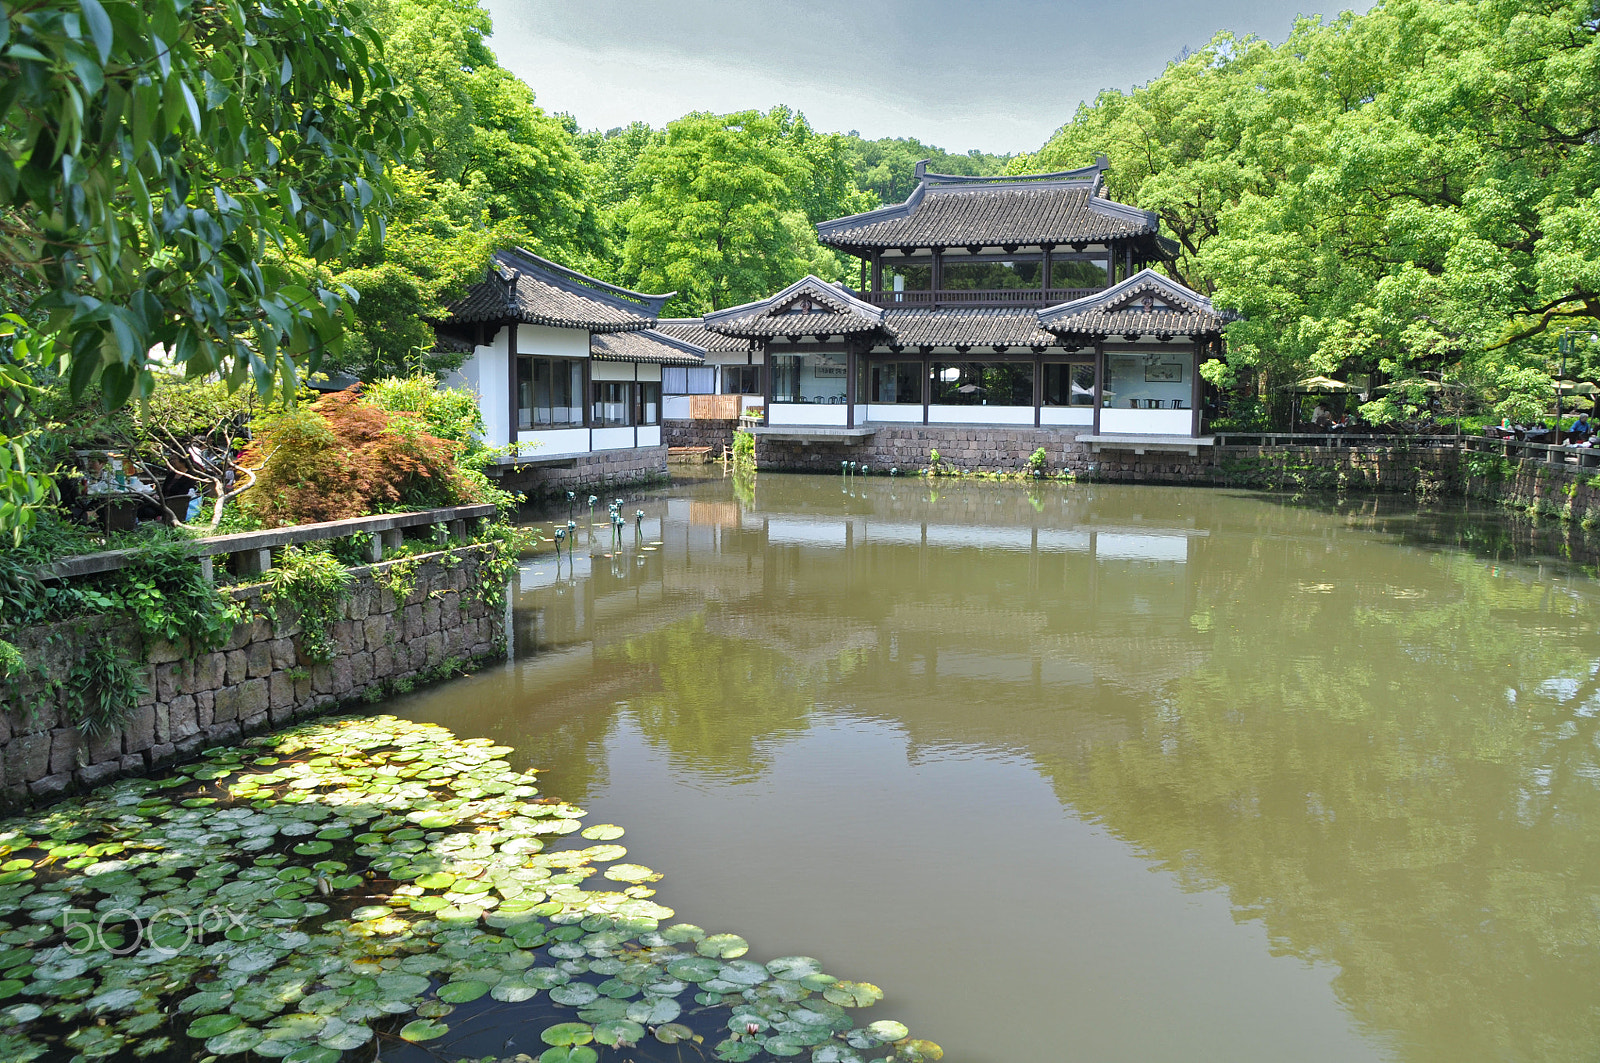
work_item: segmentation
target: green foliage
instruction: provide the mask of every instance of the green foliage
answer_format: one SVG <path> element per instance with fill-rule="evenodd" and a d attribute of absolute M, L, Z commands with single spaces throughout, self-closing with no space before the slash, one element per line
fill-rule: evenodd
<path fill-rule="evenodd" d="M 1029 470 L 1037 474 L 1041 473 L 1045 470 L 1048 459 L 1046 451 L 1043 447 L 1039 447 L 1028 458 L 1027 463 Z"/>
<path fill-rule="evenodd" d="M 82 647 L 61 690 L 69 719 L 84 732 L 96 734 L 112 734 L 120 729 L 141 697 L 148 693 L 144 662 L 128 651 L 119 640 L 106 635 Z"/>
<path fill-rule="evenodd" d="M 626 283 L 646 290 L 679 292 L 670 312 L 696 314 L 760 297 L 810 272 L 828 279 L 842 279 L 845 271 L 837 255 L 817 243 L 813 222 L 845 207 L 866 205 L 852 187 L 840 140 L 814 133 L 803 118 L 781 107 L 768 112 L 746 111 L 726 115 L 692 114 L 669 124 L 661 137 L 644 147 L 632 176 L 640 191 L 617 210 L 627 233 L 620 268 Z"/>
<path fill-rule="evenodd" d="M 72 392 L 78 395 L 98 379 L 112 408 L 148 390 L 151 350 L 161 348 L 191 376 L 220 372 L 235 387 L 251 380 L 263 393 L 294 379 L 296 358 L 311 364 L 340 339 L 345 295 L 296 265 L 295 254 L 323 261 L 344 251 L 351 235 L 377 219 L 388 200 L 385 165 L 407 153 L 414 135 L 374 34 L 350 22 L 343 5 L 315 0 L 277 0 L 271 5 L 222 0 L 200 6 L 179 0 L 103 4 L 97 0 L 41 0 L 4 6 L 0 34 L 10 42 L 0 60 L 0 122 L 7 131 L 0 170 L 0 249 L 29 305 L 29 319 L 61 334 Z"/>
<path fill-rule="evenodd" d="M 6 680 L 20 677 L 27 668 L 27 664 L 21 653 L 14 644 L 0 638 L 0 680 Z"/>
<path fill-rule="evenodd" d="M 985 176 L 1002 173 L 1012 156 L 987 154 L 973 149 L 964 154 L 955 154 L 922 143 L 914 138 L 885 138 L 865 140 L 852 132 L 845 137 L 845 147 L 856 185 L 863 191 L 872 194 L 883 204 L 903 202 L 917 186 L 915 167 L 918 161 L 928 160 L 928 172 L 974 176 Z"/>
<path fill-rule="evenodd" d="M 1413 0 L 1321 22 L 1302 18 L 1282 45 L 1224 34 L 1132 93 L 1105 92 L 1058 132 L 1039 154 L 1014 161 L 1013 169 L 1086 164 L 1100 151 L 1111 157 L 1110 195 L 1155 211 L 1181 248 L 1173 273 L 1246 316 L 1228 328 L 1228 360 L 1244 384 L 1269 393 L 1300 374 L 1353 370 L 1413 378 L 1424 373 L 1465 386 L 1467 414 L 1490 408 L 1542 414 L 1555 352 L 1550 330 L 1600 317 L 1600 266 L 1593 250 L 1600 231 L 1600 156 L 1593 151 L 1593 116 L 1600 108 L 1600 28 L 1589 0 L 1559 0 L 1534 7 L 1506 0 L 1466 3 Z M 1363 414 L 1381 420 L 1413 417 L 1423 409 L 1414 395 L 1384 397 Z M 1573 373 L 1586 375 L 1600 369 L 1581 358 Z"/>
<path fill-rule="evenodd" d="M 736 465 L 754 468 L 756 460 L 755 449 L 755 438 L 752 432 L 736 430 L 733 434 L 732 451 L 732 458 Z"/>
<path fill-rule="evenodd" d="M 7 345 L 0 349 L 0 536 L 10 536 L 14 545 L 19 545 L 36 524 L 38 512 L 55 492 L 54 478 L 28 453 L 39 433 L 27 415 L 26 403 L 36 391 L 34 376 L 40 364 L 54 361 L 53 336 L 31 336 L 24 320 L 16 314 L 0 314 L 0 341 Z"/>
<path fill-rule="evenodd" d="M 307 660 L 326 663 L 336 655 L 338 647 L 333 641 L 331 628 L 340 618 L 342 607 L 348 596 L 352 575 L 330 552 L 291 545 L 284 548 L 274 566 L 265 575 L 264 603 L 273 608 L 280 624 L 289 624 L 291 612 L 300 624 L 300 651 Z"/>
<path fill-rule="evenodd" d="M 116 573 L 110 589 L 143 636 L 175 643 L 188 639 L 194 652 L 213 651 L 226 643 L 243 614 L 236 603 L 203 574 L 191 544 L 185 539 L 174 537 L 142 547 L 131 561 Z"/>

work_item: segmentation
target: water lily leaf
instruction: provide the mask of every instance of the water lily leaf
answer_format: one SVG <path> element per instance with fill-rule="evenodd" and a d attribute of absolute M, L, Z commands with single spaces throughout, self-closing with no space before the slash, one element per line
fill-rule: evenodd
<path fill-rule="evenodd" d="M 401 972 L 385 972 L 376 977 L 377 988 L 389 999 L 408 999 L 419 997 L 428 990 L 431 983 L 429 979 L 420 975 Z"/>
<path fill-rule="evenodd" d="M 205 1043 L 206 1050 L 215 1055 L 233 1055 L 253 1050 L 265 1037 L 260 1030 L 245 1025 L 207 1039 Z"/>
<path fill-rule="evenodd" d="M 616 881 L 633 883 L 656 880 L 662 877 L 658 873 L 647 867 L 641 865 L 626 863 L 613 865 L 605 870 L 604 877 Z"/>
<path fill-rule="evenodd" d="M 789 1035 L 779 1035 L 766 1040 L 764 1047 L 769 1054 L 780 1057 L 792 1057 L 802 1053 L 805 1046 L 796 1039 Z"/>
<path fill-rule="evenodd" d="M 20 1024 L 32 1021 L 40 1017 L 44 1012 L 43 1008 L 36 1004 L 30 1003 L 24 1003 L 11 1006 L 0 1012 L 0 1016 L 4 1016 L 6 1022 L 12 1024 Z"/>
<path fill-rule="evenodd" d="M 834 1042 L 820 1045 L 813 1050 L 812 1057 L 812 1063 L 864 1063 L 863 1057 L 853 1049 L 847 1046 Z"/>
<path fill-rule="evenodd" d="M 838 981 L 826 988 L 823 993 L 825 999 L 844 1007 L 864 1007 L 872 1005 L 883 998 L 883 991 L 873 984 L 860 982 Z"/>
<path fill-rule="evenodd" d="M 454 1004 L 466 1003 L 479 998 L 488 993 L 491 987 L 487 982 L 475 980 L 461 980 L 448 983 L 437 990 L 436 995 L 441 999 Z"/>
<path fill-rule="evenodd" d="M 798 981 L 807 976 L 821 973 L 820 962 L 810 957 L 798 956 L 777 958 L 767 963 L 766 968 L 774 977 Z"/>
<path fill-rule="evenodd" d="M 406 1024 L 400 1031 L 400 1037 L 408 1041 L 417 1042 L 435 1039 L 448 1032 L 448 1025 L 429 1019 L 418 1019 Z"/>
<path fill-rule="evenodd" d="M 671 1022 L 680 1016 L 682 1009 L 676 1000 L 669 998 L 651 1000 L 643 1000 L 635 1002 L 628 1007 L 627 1016 L 629 1020 L 650 1025 L 658 1025 Z"/>
<path fill-rule="evenodd" d="M 867 1025 L 866 1030 L 881 1042 L 886 1043 L 898 1041 L 909 1036 L 909 1030 L 905 1025 L 893 1020 L 880 1020 Z"/>
<path fill-rule="evenodd" d="M 189 1024 L 185 1032 L 189 1037 L 197 1039 L 207 1039 L 237 1028 L 242 1024 L 239 1017 L 226 1013 L 205 1015 Z"/>
<path fill-rule="evenodd" d="M 721 980 L 743 986 L 754 986 L 766 981 L 769 976 L 765 965 L 749 960 L 733 960 L 724 964 L 719 968 L 717 977 Z"/>
<path fill-rule="evenodd" d="M 552 988 L 549 992 L 550 999 L 557 1003 L 572 1006 L 580 1006 L 589 1004 L 599 997 L 598 991 L 594 986 L 581 982 L 570 982 L 570 983 Z"/>
<path fill-rule="evenodd" d="M 551 1026 L 543 1030 L 540 1036 L 546 1045 L 559 1046 L 585 1045 L 594 1039 L 594 1030 L 588 1023 L 567 1022 Z"/>
<path fill-rule="evenodd" d="M 137 989 L 124 987 L 103 992 L 89 999 L 86 1005 L 91 1012 L 114 1011 L 129 1007 L 144 999 L 144 993 Z"/>
<path fill-rule="evenodd" d="M 354 1024 L 338 1020 L 331 1020 L 329 1024 L 318 1036 L 318 1044 L 324 1048 L 338 1052 L 342 1052 L 358 1048 L 372 1038 L 372 1029 L 362 1024 Z"/>
<path fill-rule="evenodd" d="M 716 1057 L 726 1063 L 743 1063 L 760 1055 L 762 1050 L 760 1045 L 754 1041 L 742 1040 L 734 1040 L 730 1038 L 719 1043 L 715 1049 Z"/>
<path fill-rule="evenodd" d="M 944 1054 L 942 1047 L 931 1041 L 920 1039 L 910 1039 L 897 1044 L 897 1056 L 903 1058 L 911 1063 L 936 1063 L 943 1058 Z"/>
<path fill-rule="evenodd" d="M 504 979 L 493 986 L 489 993 L 493 999 L 504 1002 L 517 1003 L 531 999 L 539 992 L 538 988 L 518 980 Z"/>
<path fill-rule="evenodd" d="M 601 841 L 610 841 L 623 836 L 624 830 L 619 826 L 611 824 L 595 824 L 583 829 L 580 833 L 584 838 Z"/>
<path fill-rule="evenodd" d="M 294 845 L 293 850 L 298 855 L 316 855 L 330 851 L 332 847 L 331 842 L 320 840 L 314 840 Z"/>
<path fill-rule="evenodd" d="M 553 1047 L 548 1049 L 538 1057 L 539 1063 L 595 1063 L 598 1059 L 598 1053 L 587 1045 L 567 1047 Z"/>
<path fill-rule="evenodd" d="M 454 884 L 456 877 L 452 874 L 444 872 L 432 872 L 418 877 L 415 881 L 416 885 L 430 889 L 441 889 L 449 887 Z"/>
<path fill-rule="evenodd" d="M 696 945 L 696 951 L 700 956 L 728 959 L 733 959 L 748 953 L 748 942 L 740 936 L 732 934 L 715 934 L 700 940 Z"/>
<path fill-rule="evenodd" d="M 695 1035 L 689 1027 L 676 1023 L 669 1023 L 655 1029 L 653 1032 L 655 1039 L 665 1044 L 673 1044 L 693 1039 Z"/>
<path fill-rule="evenodd" d="M 706 935 L 703 929 L 692 924 L 679 923 L 668 927 L 660 933 L 666 941 L 674 943 L 683 943 L 702 940 Z"/>
<path fill-rule="evenodd" d="M 681 980 L 698 983 L 707 981 L 716 977 L 722 966 L 718 961 L 704 957 L 685 957 L 668 963 L 667 971 L 670 975 Z"/>
<path fill-rule="evenodd" d="M 609 1047 L 623 1047 L 636 1044 L 646 1033 L 645 1028 L 637 1022 L 627 1019 L 620 1019 L 595 1024 L 593 1028 L 594 1041 Z"/>

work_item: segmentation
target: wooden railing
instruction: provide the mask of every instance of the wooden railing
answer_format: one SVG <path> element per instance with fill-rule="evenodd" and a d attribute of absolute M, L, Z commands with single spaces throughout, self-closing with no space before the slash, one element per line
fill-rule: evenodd
<path fill-rule="evenodd" d="M 956 306 L 965 307 L 977 307 L 1050 306 L 1095 294 L 1105 289 L 1087 288 L 1065 289 L 944 290 L 932 291 L 893 291 L 856 293 L 858 297 L 874 305 L 887 308 Z"/>
<path fill-rule="evenodd" d="M 200 538 L 192 544 L 208 577 L 212 575 L 212 558 L 226 554 L 233 572 L 252 575 L 271 568 L 271 550 L 287 545 L 342 538 L 365 532 L 372 536 L 366 555 L 372 564 L 382 560 L 384 550 L 398 548 L 405 528 L 435 525 L 445 527 L 451 535 L 464 536 L 467 521 L 493 517 L 498 509 L 494 504 L 479 504 L 381 515 Z M 41 579 L 65 579 L 118 570 L 137 557 L 137 549 L 122 549 L 60 559 L 36 572 Z"/>

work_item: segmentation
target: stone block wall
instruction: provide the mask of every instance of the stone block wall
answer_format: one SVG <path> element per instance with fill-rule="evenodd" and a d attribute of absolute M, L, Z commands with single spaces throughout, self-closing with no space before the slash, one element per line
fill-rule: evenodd
<path fill-rule="evenodd" d="M 1077 440 L 1083 429 L 946 425 L 879 425 L 874 434 L 856 443 L 801 445 L 757 435 L 757 467 L 782 471 L 838 472 L 840 461 L 865 463 L 878 473 L 897 466 L 903 474 L 912 474 L 928 465 L 931 450 L 938 449 L 943 463 L 959 471 L 1013 473 L 1025 471 L 1029 457 L 1041 446 L 1046 452 L 1046 469 L 1053 474 L 1068 471 L 1083 478 L 1154 481 L 1187 481 L 1206 476 L 1211 460 L 1203 451 L 1198 457 L 1161 451 L 1136 456 L 1132 451 L 1091 452 L 1089 445 Z"/>
<path fill-rule="evenodd" d="M 724 446 L 731 447 L 734 433 L 739 423 L 736 419 L 672 420 L 663 422 L 663 439 L 669 447 L 711 447 L 719 456 Z"/>
<path fill-rule="evenodd" d="M 668 445 L 644 447 L 577 455 L 571 465 L 540 465 L 507 466 L 498 478 L 499 485 L 506 490 L 523 492 L 531 499 L 554 497 L 567 490 L 584 491 L 593 488 L 609 488 L 658 482 L 667 478 Z"/>
<path fill-rule="evenodd" d="M 72 723 L 64 706 L 51 702 L 30 712 L 24 707 L 42 688 L 43 680 L 24 681 L 21 703 L 0 706 L 0 804 L 15 806 L 40 802 L 184 759 L 202 749 L 357 701 L 372 700 L 445 669 L 503 657 L 506 651 L 504 608 L 487 606 L 477 590 L 483 548 L 471 546 L 351 570 L 354 580 L 331 635 L 338 650 L 329 662 L 315 663 L 303 656 L 298 622 L 281 623 L 261 598 L 263 586 L 240 587 L 232 592 L 247 612 L 226 644 L 214 652 L 194 653 L 188 645 L 156 641 L 146 645 L 126 626 L 101 617 L 25 630 L 13 640 L 28 661 L 41 664 L 50 677 L 66 677 L 76 656 L 108 636 L 145 665 L 145 693 L 118 732 L 86 733 Z"/>

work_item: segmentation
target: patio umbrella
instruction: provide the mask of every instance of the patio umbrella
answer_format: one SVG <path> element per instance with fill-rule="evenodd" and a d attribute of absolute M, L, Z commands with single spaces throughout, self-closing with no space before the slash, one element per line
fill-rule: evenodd
<path fill-rule="evenodd" d="M 1359 389 L 1354 385 L 1322 375 L 1317 375 L 1305 379 L 1294 385 L 1292 390 L 1309 393 L 1355 391 Z"/>
<path fill-rule="evenodd" d="M 1600 390 L 1595 384 L 1588 382 L 1576 382 L 1568 380 L 1557 380 L 1552 383 L 1558 393 L 1569 395 L 1592 395 Z"/>
<path fill-rule="evenodd" d="M 1444 390 L 1448 386 L 1437 381 L 1421 378 L 1410 379 L 1394 381 L 1380 386 L 1375 390 L 1382 391 L 1405 388 L 1419 388 L 1430 391 Z M 1459 385 L 1447 385 L 1451 387 L 1459 387 Z"/>

